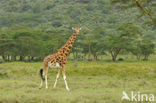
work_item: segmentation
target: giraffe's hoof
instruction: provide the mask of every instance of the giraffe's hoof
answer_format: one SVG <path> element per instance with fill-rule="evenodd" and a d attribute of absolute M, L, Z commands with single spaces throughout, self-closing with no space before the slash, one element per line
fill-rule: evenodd
<path fill-rule="evenodd" d="M 69 93 L 70 89 L 69 88 L 66 89 Z"/>

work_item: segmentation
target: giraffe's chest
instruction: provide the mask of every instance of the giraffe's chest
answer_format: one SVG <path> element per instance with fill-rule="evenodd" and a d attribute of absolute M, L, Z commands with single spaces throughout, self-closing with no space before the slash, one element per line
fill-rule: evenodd
<path fill-rule="evenodd" d="M 55 63 L 48 63 L 48 67 L 53 69 L 60 68 L 60 64 L 57 62 Z"/>

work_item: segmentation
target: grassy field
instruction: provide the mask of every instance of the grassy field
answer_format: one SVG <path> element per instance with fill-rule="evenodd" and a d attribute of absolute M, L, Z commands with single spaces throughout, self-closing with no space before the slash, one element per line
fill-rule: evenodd
<path fill-rule="evenodd" d="M 0 103 L 129 103 L 127 100 L 121 101 L 122 91 L 126 91 L 128 94 L 131 91 L 137 92 L 154 94 L 156 96 L 156 62 L 120 62 L 116 63 L 108 62 L 78 62 L 76 65 L 75 62 L 68 62 L 66 69 L 67 80 L 69 87 L 71 91 L 69 92 L 66 91 L 64 82 L 61 75 L 58 81 L 57 87 L 54 90 L 53 86 L 57 72 L 57 70 L 53 69 L 49 70 L 48 77 L 48 84 L 49 88 L 47 89 L 43 88 L 39 89 L 40 80 L 39 73 L 40 68 L 42 68 L 42 63 L 34 63 L 14 62 L 9 63 L 4 63 L 0 64 Z M 137 102 L 140 103 L 145 103 L 143 102 Z"/>

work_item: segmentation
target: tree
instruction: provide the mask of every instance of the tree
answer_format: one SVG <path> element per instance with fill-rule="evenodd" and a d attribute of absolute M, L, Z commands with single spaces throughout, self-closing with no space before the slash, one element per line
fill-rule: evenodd
<path fill-rule="evenodd" d="M 144 57 L 143 61 L 144 60 L 148 60 L 149 55 L 154 53 L 154 49 L 155 45 L 150 39 L 143 39 L 140 45 L 141 52 Z"/>
<path fill-rule="evenodd" d="M 23 61 L 25 56 L 28 56 L 29 58 L 29 60 L 34 58 L 35 56 L 40 57 L 42 49 L 43 48 L 39 45 L 42 45 L 41 39 L 39 38 L 40 32 L 36 31 L 24 30 L 19 30 L 21 31 L 16 31 L 13 35 L 13 37 L 12 37 L 15 42 L 16 40 L 16 43 L 15 48 L 17 49 L 16 54 L 16 55 L 20 56 L 20 60 Z"/>
<path fill-rule="evenodd" d="M 155 25 L 156 23 L 156 18 L 153 17 L 152 14 L 154 15 L 155 13 L 154 12 L 156 8 L 155 5 L 156 2 L 153 0 L 112 0 L 110 1 L 114 4 L 115 3 L 121 2 L 120 3 L 126 4 L 124 6 L 123 4 L 121 8 L 125 9 L 134 7 L 138 7 L 142 12 L 141 16 L 139 17 L 143 16 L 143 14 L 147 15 L 152 21 Z"/>
<path fill-rule="evenodd" d="M 111 54 L 112 58 L 112 61 L 116 61 L 116 59 L 118 55 L 123 48 L 122 39 L 121 39 L 119 34 L 109 34 L 106 38 L 104 42 L 104 47 L 106 47 L 107 51 Z"/>
<path fill-rule="evenodd" d="M 2 32 L 0 35 L 0 55 L 2 55 L 3 60 L 7 61 L 10 60 L 10 55 L 15 54 L 12 52 L 14 45 L 15 47 L 15 43 L 7 33 L 8 32 Z"/>
<path fill-rule="evenodd" d="M 136 41 L 138 42 L 134 42 L 131 48 L 129 48 L 129 50 L 127 51 L 129 51 L 134 55 L 136 56 L 137 60 L 140 60 L 142 55 L 142 51 L 140 47 L 140 42 L 142 41 Z"/>
<path fill-rule="evenodd" d="M 123 23 L 119 24 L 119 25 L 115 31 L 112 30 L 112 34 L 109 34 L 107 35 L 105 40 L 104 41 L 104 45 L 107 49 L 109 53 L 110 53 L 112 57 L 112 61 L 116 61 L 116 59 L 118 55 L 121 51 L 122 50 L 124 49 L 127 50 L 132 47 L 131 46 L 131 45 L 133 42 L 138 36 L 139 35 L 141 35 L 140 28 L 132 23 Z"/>
<path fill-rule="evenodd" d="M 95 61 L 96 60 L 97 60 L 99 55 L 101 55 L 105 54 L 104 51 L 105 51 L 105 47 L 100 44 L 99 40 L 103 38 L 105 38 L 106 34 L 104 29 L 102 27 L 98 26 L 94 28 L 92 32 L 93 33 L 91 43 L 91 51 Z"/>
<path fill-rule="evenodd" d="M 140 60 L 142 55 L 144 57 L 143 60 L 148 60 L 149 55 L 154 53 L 155 44 L 152 42 L 153 41 L 147 38 L 141 38 L 143 39 L 136 41 L 137 42 L 133 43 L 134 45 L 129 49 L 131 53 L 135 55 L 139 61 Z"/>

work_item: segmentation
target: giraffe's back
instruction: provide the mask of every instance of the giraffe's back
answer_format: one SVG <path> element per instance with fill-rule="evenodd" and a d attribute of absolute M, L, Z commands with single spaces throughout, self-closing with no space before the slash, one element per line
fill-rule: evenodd
<path fill-rule="evenodd" d="M 59 68 L 63 67 L 66 63 L 67 60 L 65 55 L 59 54 L 60 53 L 56 54 L 48 55 L 48 56 L 44 58 L 44 65 L 45 65 L 49 68 Z"/>

